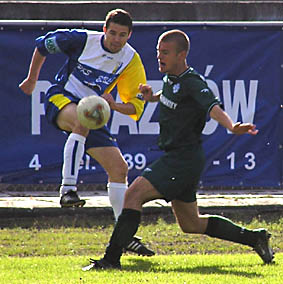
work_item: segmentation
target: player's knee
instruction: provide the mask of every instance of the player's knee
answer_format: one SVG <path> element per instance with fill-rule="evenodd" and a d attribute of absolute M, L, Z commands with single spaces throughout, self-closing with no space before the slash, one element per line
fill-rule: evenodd
<path fill-rule="evenodd" d="M 120 176 L 122 178 L 126 178 L 128 174 L 128 167 L 127 163 L 123 160 L 121 159 L 118 163 L 117 161 L 115 168 L 113 168 L 113 170 L 115 173 L 115 175 Z"/>
<path fill-rule="evenodd" d="M 72 132 L 75 133 L 79 134 L 85 137 L 87 137 L 89 133 L 89 129 L 85 127 L 84 127 L 78 123 L 76 123 L 73 125 Z"/>
<path fill-rule="evenodd" d="M 126 192 L 124 202 L 124 207 L 127 208 L 139 208 L 142 206 L 143 202 L 143 196 L 142 192 L 138 187 L 130 186 L 130 187 Z"/>
<path fill-rule="evenodd" d="M 128 166 L 127 162 L 123 160 L 122 162 L 121 160 L 120 171 L 121 169 L 121 174 L 125 177 L 127 177 L 128 173 Z"/>
<path fill-rule="evenodd" d="M 87 137 L 89 132 L 89 129 L 81 125 L 78 120 L 69 120 L 57 119 L 56 123 L 59 128 L 65 131 L 74 133 L 79 134 L 85 137 Z"/>
<path fill-rule="evenodd" d="M 128 166 L 126 162 L 122 159 L 120 160 L 113 161 L 113 163 L 111 163 L 111 167 L 106 168 L 105 170 L 106 170 L 110 180 L 119 180 L 120 182 L 124 181 L 123 182 L 127 180 L 128 170 Z"/>

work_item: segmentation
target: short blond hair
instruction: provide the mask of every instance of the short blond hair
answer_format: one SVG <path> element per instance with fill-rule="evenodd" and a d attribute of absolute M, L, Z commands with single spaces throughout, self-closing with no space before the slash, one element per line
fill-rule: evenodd
<path fill-rule="evenodd" d="M 185 50 L 188 55 L 190 48 L 190 40 L 186 33 L 183 32 L 183 31 L 177 29 L 173 30 L 167 31 L 160 35 L 158 42 L 164 41 L 162 42 L 174 41 L 176 44 L 176 49 L 177 53 L 178 53 Z"/>

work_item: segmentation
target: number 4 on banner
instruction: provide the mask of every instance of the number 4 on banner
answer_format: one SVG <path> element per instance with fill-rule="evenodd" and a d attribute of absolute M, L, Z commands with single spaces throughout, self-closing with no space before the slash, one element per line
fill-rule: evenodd
<path fill-rule="evenodd" d="M 39 161 L 39 155 L 37 154 L 35 154 L 31 160 L 29 164 L 29 168 L 32 168 L 37 171 L 41 168 L 41 165 Z"/>

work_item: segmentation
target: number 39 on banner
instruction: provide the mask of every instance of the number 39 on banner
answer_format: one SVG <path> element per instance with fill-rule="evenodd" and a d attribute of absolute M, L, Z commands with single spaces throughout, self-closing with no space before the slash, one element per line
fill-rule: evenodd
<path fill-rule="evenodd" d="M 138 153 L 134 155 L 127 153 L 123 155 L 125 159 L 128 164 L 128 169 L 130 170 L 134 168 L 138 170 L 141 170 L 145 168 L 146 164 L 146 156 L 142 153 Z"/>

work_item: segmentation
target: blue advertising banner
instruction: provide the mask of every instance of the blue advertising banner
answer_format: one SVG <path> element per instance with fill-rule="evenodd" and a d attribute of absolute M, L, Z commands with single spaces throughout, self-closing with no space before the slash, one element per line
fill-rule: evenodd
<path fill-rule="evenodd" d="M 283 33 L 280 26 L 261 24 L 178 24 L 136 23 L 130 43 L 140 54 L 146 69 L 148 82 L 156 92 L 162 85 L 162 76 L 159 72 L 156 57 L 157 38 L 164 31 L 177 28 L 187 33 L 191 40 L 191 49 L 187 62 L 204 76 L 209 86 L 221 100 L 224 108 L 234 121 L 251 122 L 257 125 L 259 132 L 256 136 L 245 135 L 241 136 L 234 136 L 212 119 L 207 121 L 203 134 L 203 143 L 207 158 L 206 167 L 202 176 L 200 187 L 265 187 L 282 188 L 282 104 L 282 68 L 283 64 L 282 51 Z M 19 23 L 2 23 L 0 33 L 0 76 L 1 80 L 0 143 L 0 183 L 19 184 L 39 184 L 60 183 L 63 152 L 66 135 L 46 122 L 43 104 L 44 93 L 54 81 L 54 77 L 66 58 L 62 55 L 50 55 L 45 62 L 35 89 L 31 97 L 24 95 L 17 85 L 26 77 L 30 61 L 34 48 L 34 42 L 37 37 L 57 28 L 79 28 L 83 25 L 79 23 L 50 23 L 46 24 L 34 23 Z M 147 104 L 141 120 L 136 122 L 124 115 L 114 112 L 108 124 L 112 134 L 116 136 L 120 147 L 129 167 L 129 181 L 133 180 L 146 166 L 162 154 L 156 145 L 159 130 L 158 119 L 158 103 Z M 105 183 L 107 179 L 106 173 L 98 164 L 87 155 L 83 156 L 78 183 Z M 86 29 L 102 30 L 102 23 L 83 23 Z M 119 94 L 115 99 L 119 101 Z"/>

